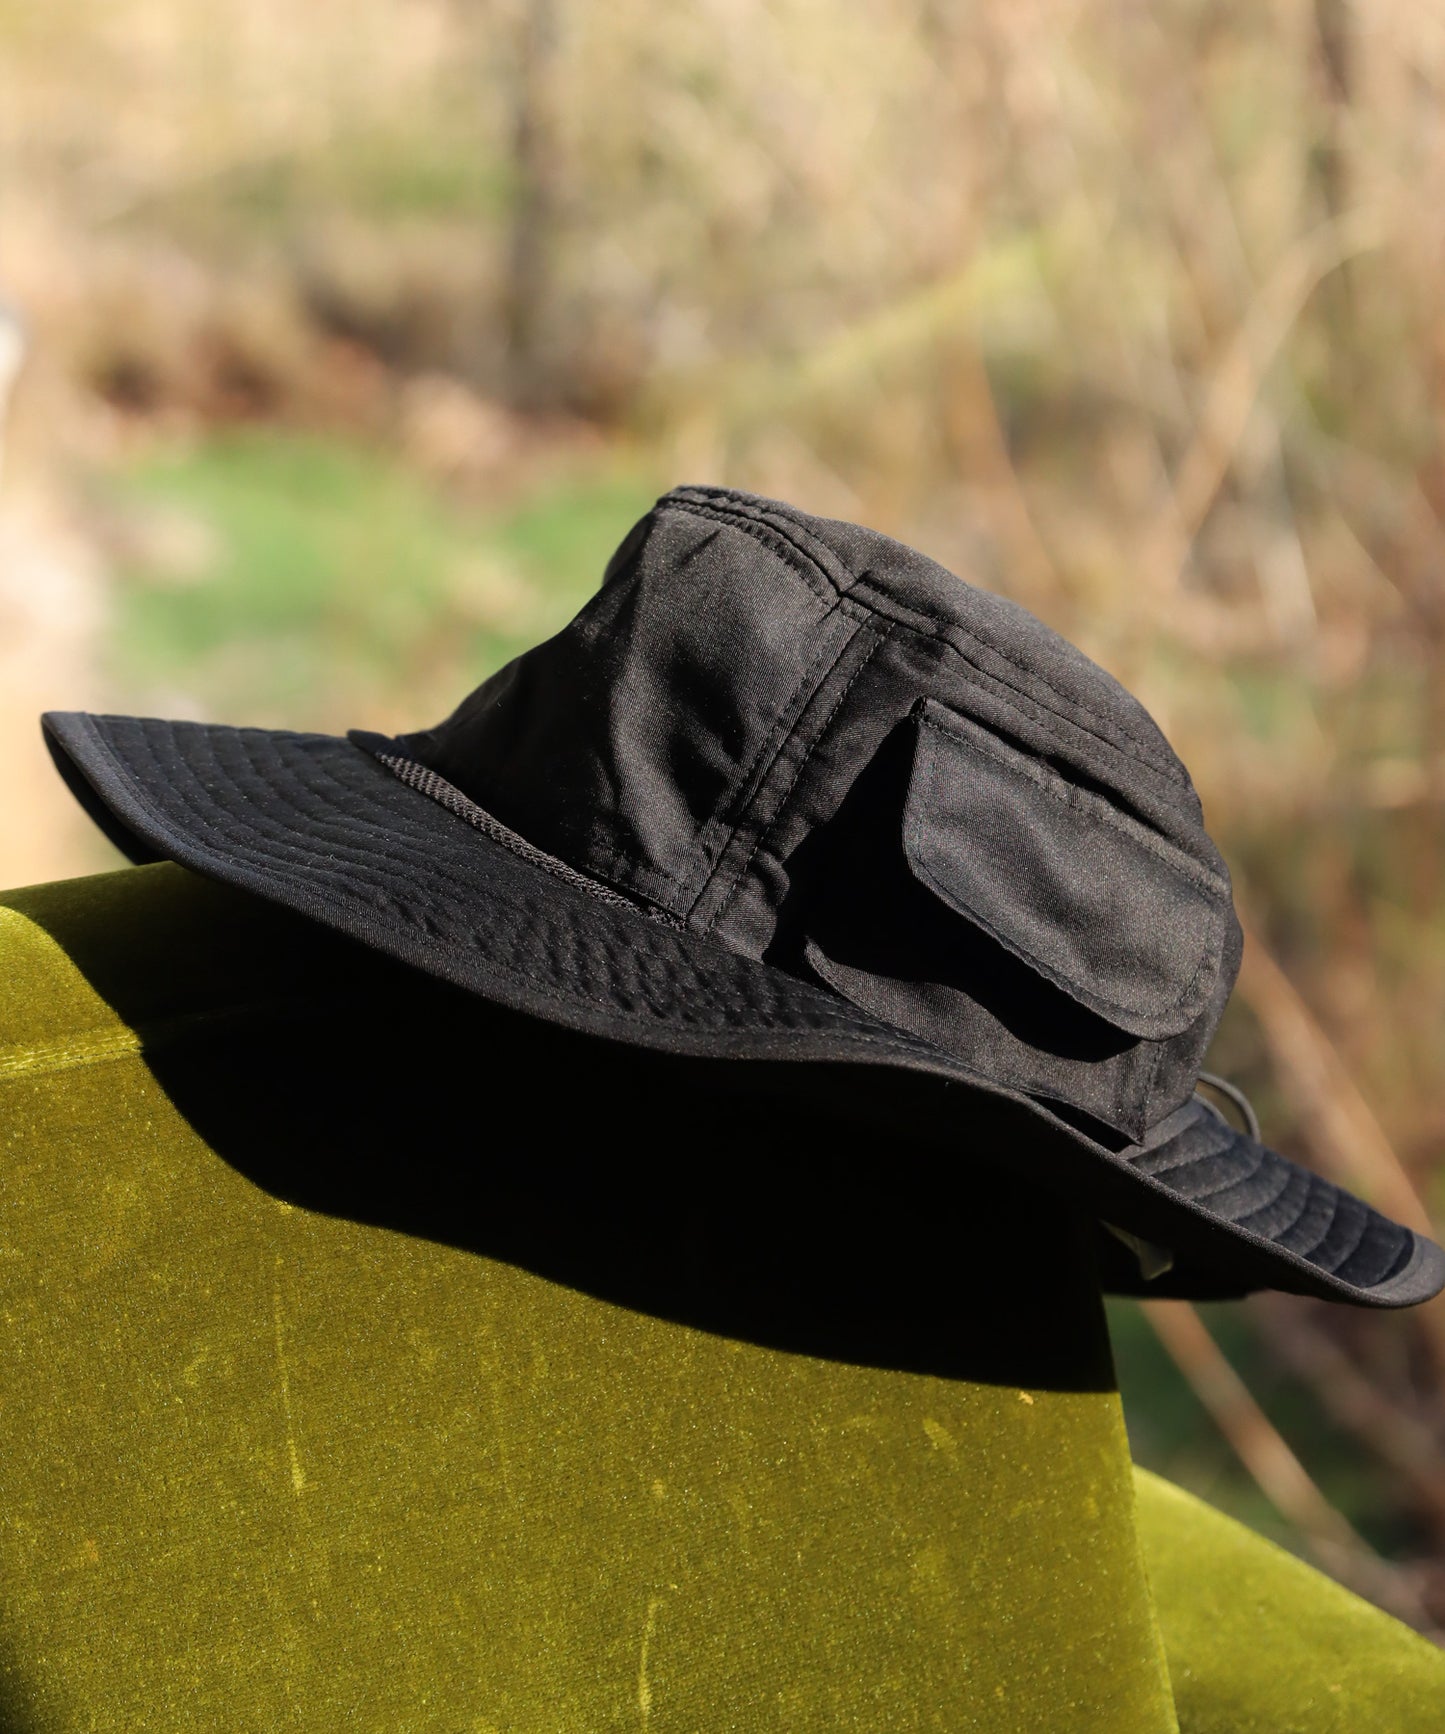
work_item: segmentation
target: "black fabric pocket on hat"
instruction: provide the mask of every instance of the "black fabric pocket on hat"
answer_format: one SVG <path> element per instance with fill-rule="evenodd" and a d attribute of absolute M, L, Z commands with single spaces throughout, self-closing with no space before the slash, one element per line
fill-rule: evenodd
<path fill-rule="evenodd" d="M 841 812 L 804 946 L 808 964 L 825 982 L 858 1004 L 955 1052 L 987 1078 L 1065 1103 L 1136 1140 L 1187 1089 L 1221 1003 L 1220 976 L 1233 916 L 1229 887 L 1207 864 L 1127 811 L 1095 779 L 1017 747 L 955 711 L 926 700 L 902 739 L 888 745 Z M 911 745 L 905 796 L 901 788 L 902 752 Z"/>
<path fill-rule="evenodd" d="M 915 875 L 948 907 L 972 922 L 1069 996 L 1124 1032 L 1153 1039 L 1179 1034 L 1194 1021 L 1208 999 L 1230 893 L 1206 868 L 1108 801 L 960 716 L 929 702 L 919 719 L 919 737 L 904 817 L 904 852 Z"/>

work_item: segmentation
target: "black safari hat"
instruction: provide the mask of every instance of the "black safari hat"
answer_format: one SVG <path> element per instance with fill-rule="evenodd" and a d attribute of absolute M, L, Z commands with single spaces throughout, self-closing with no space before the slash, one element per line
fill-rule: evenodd
<path fill-rule="evenodd" d="M 728 490 L 688 487 L 669 494 L 628 534 L 597 593 L 570 625 L 484 682 L 444 724 L 401 738 L 320 735 L 66 712 L 44 718 L 52 754 L 79 799 L 132 860 L 168 859 L 271 900 L 492 1001 L 600 1037 L 694 1056 L 903 1069 L 953 1080 L 961 1163 L 987 1158 L 1070 1189 L 1135 1252 L 1156 1293 L 1207 1295 L 1270 1287 L 1380 1307 L 1424 1301 L 1445 1284 L 1442 1250 L 1231 1126 L 1195 1087 L 1242 954 L 1229 880 L 1187 773 L 1143 708 L 1092 662 L 1025 612 L 877 533 Z"/>

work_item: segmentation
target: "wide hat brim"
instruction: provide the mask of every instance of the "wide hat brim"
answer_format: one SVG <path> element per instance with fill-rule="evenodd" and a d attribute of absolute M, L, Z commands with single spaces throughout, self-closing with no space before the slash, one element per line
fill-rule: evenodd
<path fill-rule="evenodd" d="M 1173 1252 L 1176 1265 L 1147 1292 L 1207 1295 L 1269 1287 L 1380 1308 L 1417 1304 L 1445 1287 L 1445 1254 L 1432 1242 L 1231 1127 L 1198 1101 L 1181 1110 L 1145 1145 L 1111 1149 L 1037 1100 L 997 1086 L 933 1044 L 867 1016 L 839 995 L 598 896 L 506 846 L 400 780 L 370 753 L 343 737 L 137 718 L 51 712 L 44 720 L 47 742 L 64 777 L 95 820 L 133 861 L 169 860 L 282 906 L 400 961 L 505 1007 L 582 1033 L 677 1055 L 792 1065 L 801 1084 L 810 1067 L 884 1068 L 947 1083 L 960 1164 L 989 1159 L 1069 1193 L 1096 1216 Z"/>

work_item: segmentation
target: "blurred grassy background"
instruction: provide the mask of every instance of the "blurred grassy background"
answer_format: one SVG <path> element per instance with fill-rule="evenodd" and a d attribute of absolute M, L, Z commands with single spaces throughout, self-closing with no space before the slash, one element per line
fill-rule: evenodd
<path fill-rule="evenodd" d="M 1445 1212 L 1445 302 L 1445 14 L 1398 0 L 1014 0 L 704 1 L 689 7 L 551 0 L 0 0 L 0 811 L 0 884 L 88 871 L 110 860 L 58 789 L 36 740 L 42 707 L 115 708 L 326 729 L 434 722 L 484 673 L 572 613 L 630 520 L 676 480 L 728 481 L 879 526 L 1042 614 L 1145 698 L 1193 770 L 1251 927 L 1249 962 L 1214 1061 L 1253 1092 L 1274 1142 L 1396 1210 Z M 1445 1626 L 1445 1312 L 1382 1319 L 1267 1301 L 1207 1314 L 1263 1411 L 1230 1409 L 1197 1357 L 1169 1356 L 1137 1307 L 1116 1309 L 1121 1374 L 1138 1455 L 1359 1581 L 1430 1629 Z M 1279 1438 L 1292 1447 L 1345 1531 L 1267 1466 Z"/>

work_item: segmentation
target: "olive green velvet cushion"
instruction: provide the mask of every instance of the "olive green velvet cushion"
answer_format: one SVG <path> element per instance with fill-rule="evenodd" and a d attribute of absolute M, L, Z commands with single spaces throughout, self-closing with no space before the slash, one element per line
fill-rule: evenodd
<path fill-rule="evenodd" d="M 1189 1734 L 1357 1734 L 1362 1731 L 1445 1729 L 1445 1659 L 1436 1648 L 1280 1549 L 1157 1476 L 1137 1471 L 1138 1523 L 1164 1632 L 1181 1727 Z"/>
<path fill-rule="evenodd" d="M 704 1068 L 658 1067 L 502 1018 L 254 903 L 162 865 L 0 898 L 0 1730 L 287 1729 L 566 1731 L 740 1729 L 1172 1730 L 1175 1710 L 1133 1516 L 1134 1489 L 1085 1240 L 1068 1218 L 1001 1194 L 998 1219 L 939 1227 L 831 1183 L 851 1120 L 818 1121 L 818 1166 L 789 1179 L 744 1154 L 799 1134 L 769 1085 L 710 1096 Z M 1147 1486 L 1142 1510 L 1183 1728 L 1441 1727 L 1439 1657 L 1409 1634 L 1179 1494 Z M 1028 1270 L 1014 1272 L 1001 1220 L 1026 1207 L 1036 1222 Z M 910 1245 L 877 1266 L 859 1225 Z M 883 1171 L 906 1172 L 901 1141 Z"/>

